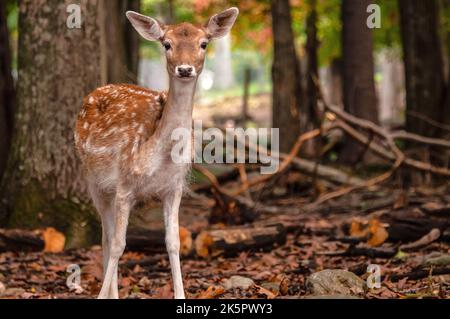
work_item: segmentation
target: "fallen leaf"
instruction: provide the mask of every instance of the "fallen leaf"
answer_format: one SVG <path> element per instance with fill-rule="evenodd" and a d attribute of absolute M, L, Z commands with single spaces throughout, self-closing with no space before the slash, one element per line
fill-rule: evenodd
<path fill-rule="evenodd" d="M 369 231 L 371 235 L 370 239 L 367 242 L 369 246 L 373 247 L 377 247 L 384 243 L 387 239 L 389 235 L 387 231 L 386 230 L 386 224 L 382 224 L 378 219 L 371 219 L 369 223 Z"/>
<path fill-rule="evenodd" d="M 197 255 L 201 257 L 206 258 L 209 254 L 210 250 L 210 246 L 211 246 L 213 242 L 213 238 L 206 232 L 201 232 L 197 237 L 195 241 L 195 247 Z"/>
<path fill-rule="evenodd" d="M 55 229 L 50 227 L 46 229 L 43 233 L 44 242 L 45 242 L 44 252 L 53 253 L 59 253 L 63 251 L 64 250 L 65 242 L 65 235 L 59 232 Z"/>
<path fill-rule="evenodd" d="M 202 292 L 197 298 L 200 299 L 213 299 L 223 294 L 224 294 L 225 290 L 222 286 L 209 286 L 207 290 Z"/>
<path fill-rule="evenodd" d="M 181 254 L 184 256 L 186 256 L 190 254 L 192 250 L 193 246 L 192 233 L 187 229 L 183 227 L 180 227 L 179 233 L 180 237 L 181 249 Z"/>
<path fill-rule="evenodd" d="M 170 284 L 166 284 L 166 285 L 157 289 L 155 295 L 154 295 L 156 299 L 173 299 L 174 295 L 172 291 L 172 285 Z"/>
<path fill-rule="evenodd" d="M 264 296 L 268 299 L 273 299 L 277 296 L 269 290 L 263 287 L 255 285 L 255 290 L 256 294 Z"/>
<path fill-rule="evenodd" d="M 359 219 L 353 219 L 351 224 L 350 231 L 350 236 L 355 237 L 366 237 L 369 233 L 369 231 L 365 223 Z"/>

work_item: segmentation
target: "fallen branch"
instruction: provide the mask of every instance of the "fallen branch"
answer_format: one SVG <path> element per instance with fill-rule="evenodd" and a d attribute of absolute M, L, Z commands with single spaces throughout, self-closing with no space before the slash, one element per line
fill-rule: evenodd
<path fill-rule="evenodd" d="M 0 252 L 10 251 L 15 252 L 38 252 L 44 250 L 45 242 L 43 237 L 42 232 L 38 231 L 16 230 L 8 230 L 0 229 Z"/>
<path fill-rule="evenodd" d="M 403 164 L 409 167 L 419 170 L 428 172 L 433 173 L 437 175 L 450 176 L 450 170 L 441 167 L 437 167 L 430 164 L 409 158 L 405 158 Z M 368 144 L 368 138 L 349 125 L 341 121 L 336 122 L 336 127 L 341 129 L 357 141 L 364 145 Z M 395 155 L 378 144 L 376 143 L 370 143 L 369 148 L 375 153 L 383 158 L 391 161 L 395 161 Z"/>
<path fill-rule="evenodd" d="M 266 251 L 272 249 L 276 246 L 284 245 L 286 242 L 286 230 L 281 224 L 263 227 L 239 228 L 233 228 L 229 229 L 204 231 L 198 235 L 195 241 L 195 247 L 198 256 L 203 257 L 223 255 L 228 256 L 234 256 L 243 251 L 258 251 L 262 250 Z"/>
<path fill-rule="evenodd" d="M 395 274 L 390 277 L 391 282 L 396 282 L 404 278 L 408 278 L 410 280 L 416 280 L 425 278 L 433 276 L 443 275 L 447 275 L 450 274 L 450 267 L 444 267 L 442 268 L 438 268 L 424 269 L 416 270 L 409 272 L 405 274 L 398 274 L 400 275 Z"/>
<path fill-rule="evenodd" d="M 435 228 L 436 229 L 432 229 L 429 233 L 418 240 L 414 242 L 406 244 L 400 246 L 400 249 L 404 251 L 412 251 L 426 246 L 437 240 L 440 236 L 441 234 L 440 230 Z"/>
<path fill-rule="evenodd" d="M 404 131 L 397 131 L 390 133 L 390 134 L 393 139 L 399 139 L 408 140 L 421 143 L 424 144 L 442 147 L 446 148 L 450 148 L 450 142 L 446 140 L 426 137 L 411 133 Z"/>

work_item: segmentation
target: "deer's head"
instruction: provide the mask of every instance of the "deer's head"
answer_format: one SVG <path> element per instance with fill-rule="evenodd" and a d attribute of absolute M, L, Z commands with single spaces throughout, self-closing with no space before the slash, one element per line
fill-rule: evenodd
<path fill-rule="evenodd" d="M 195 26 L 189 23 L 183 23 L 175 25 L 164 25 L 155 19 L 130 11 L 126 14 L 131 23 L 141 36 L 147 40 L 152 41 L 159 41 L 166 51 L 167 65 L 168 71 L 170 75 L 184 81 L 190 81 L 195 79 L 199 76 L 203 69 L 208 44 L 212 41 L 224 37 L 229 33 L 235 22 L 239 13 L 238 8 L 231 8 L 211 17 L 207 23 L 203 26 Z"/>

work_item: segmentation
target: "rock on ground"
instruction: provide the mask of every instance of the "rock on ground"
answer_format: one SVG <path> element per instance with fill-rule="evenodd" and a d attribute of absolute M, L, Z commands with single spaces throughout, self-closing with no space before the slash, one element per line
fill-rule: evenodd
<path fill-rule="evenodd" d="M 353 273 L 343 270 L 324 270 L 313 274 L 309 277 L 306 283 L 308 291 L 310 294 L 318 296 L 322 295 L 340 295 L 355 296 L 364 294 L 366 286 L 364 281 Z"/>
<path fill-rule="evenodd" d="M 252 286 L 254 285 L 254 281 L 252 279 L 240 276 L 231 276 L 224 284 L 224 286 L 225 290 L 229 290 L 237 288 L 242 288 L 240 289 L 246 290 Z"/>

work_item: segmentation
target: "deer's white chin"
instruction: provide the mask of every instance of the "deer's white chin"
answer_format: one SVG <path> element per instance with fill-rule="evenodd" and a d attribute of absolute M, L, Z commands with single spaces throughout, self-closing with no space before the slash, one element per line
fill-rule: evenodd
<path fill-rule="evenodd" d="M 187 77 L 179 76 L 177 75 L 176 77 L 179 81 L 184 82 L 190 82 L 196 80 L 197 76 L 191 76 Z"/>

